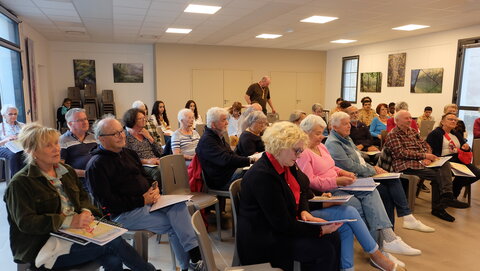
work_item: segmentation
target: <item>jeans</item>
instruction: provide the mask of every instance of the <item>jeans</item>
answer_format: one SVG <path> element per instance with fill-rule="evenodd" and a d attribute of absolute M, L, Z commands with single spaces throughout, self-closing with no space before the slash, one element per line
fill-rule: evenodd
<path fill-rule="evenodd" d="M 25 166 L 23 156 L 23 151 L 17 152 L 19 153 L 14 153 L 11 151 L 6 147 L 0 147 L 0 156 L 9 160 L 10 170 L 11 175 L 12 177 L 20 170 Z"/>
<path fill-rule="evenodd" d="M 190 217 L 186 204 L 182 202 L 162 208 L 153 212 L 149 212 L 150 206 L 148 205 L 129 211 L 123 213 L 114 218 L 114 221 L 121 223 L 126 228 L 130 230 L 148 230 L 158 234 L 163 234 L 167 233 L 175 254 L 180 264 L 181 269 L 187 269 L 189 266 L 189 258 L 188 251 L 198 246 L 198 242 L 191 224 Z"/>
<path fill-rule="evenodd" d="M 408 169 L 402 172 L 411 175 L 415 175 L 421 178 L 431 180 L 431 184 L 432 188 L 431 191 L 432 197 L 432 201 L 431 205 L 433 210 L 444 210 L 447 206 L 441 202 L 440 194 L 441 195 L 448 193 L 452 193 L 452 176 L 450 162 L 445 162 L 442 167 L 429 168 L 419 169 Z"/>
<path fill-rule="evenodd" d="M 315 210 L 310 213 L 314 216 L 324 219 L 328 221 L 342 219 L 357 219 L 357 221 L 344 223 L 338 230 L 341 244 L 340 267 L 343 270 L 353 270 L 354 262 L 354 246 L 353 248 L 354 234 L 364 251 L 371 254 L 378 249 L 378 245 L 369 233 L 369 231 L 366 225 L 357 211 L 353 206 L 341 205 L 322 209 Z"/>
<path fill-rule="evenodd" d="M 408 215 L 412 213 L 409 207 L 402 184 L 400 179 L 388 179 L 386 180 L 379 180 L 380 184 L 377 188 L 383 202 L 385 209 L 390 220 L 393 226 L 395 219 L 395 214 L 394 210 L 396 209 L 398 217 L 402 217 Z"/>
<path fill-rule="evenodd" d="M 379 194 L 376 188 L 373 192 L 367 191 L 345 191 L 336 189 L 330 192 L 334 195 L 355 195 L 345 204 L 356 208 L 358 212 L 364 221 L 368 228 L 373 239 L 378 243 L 379 239 L 378 231 L 382 229 L 388 228 L 392 228 L 393 226 L 390 221 L 384 207 Z"/>
<path fill-rule="evenodd" d="M 105 271 L 123 271 L 123 263 L 132 270 L 144 271 L 149 270 L 155 271 L 155 267 L 151 264 L 144 261 L 133 248 L 120 237 L 118 237 L 107 244 L 100 246 L 92 243 L 85 245 L 73 244 L 69 254 L 63 255 L 58 257 L 53 267 L 54 269 L 74 266 L 93 261 L 99 261 L 103 267 Z"/>

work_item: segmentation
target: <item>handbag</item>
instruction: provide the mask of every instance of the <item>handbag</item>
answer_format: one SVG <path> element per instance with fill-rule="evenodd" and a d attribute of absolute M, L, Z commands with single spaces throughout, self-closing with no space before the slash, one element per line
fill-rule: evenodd
<path fill-rule="evenodd" d="M 472 163 L 473 157 L 473 153 L 470 151 L 465 151 L 460 148 L 457 148 L 455 144 L 448 134 L 446 132 L 444 135 L 447 140 L 449 140 L 451 145 L 455 146 L 456 150 L 457 150 L 458 158 L 462 163 L 467 165 Z"/>

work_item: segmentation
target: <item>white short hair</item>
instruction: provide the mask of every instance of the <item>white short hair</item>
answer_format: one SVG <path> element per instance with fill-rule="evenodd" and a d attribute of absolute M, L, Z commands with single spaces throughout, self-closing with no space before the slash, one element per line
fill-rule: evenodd
<path fill-rule="evenodd" d="M 408 104 L 406 102 L 402 101 L 400 102 L 395 105 L 395 111 L 398 112 L 401 110 L 409 111 L 408 110 Z"/>
<path fill-rule="evenodd" d="M 394 116 L 394 121 L 396 125 L 397 121 L 400 117 L 402 115 L 405 113 L 410 113 L 406 110 L 401 110 L 397 112 L 396 112 Z"/>
<path fill-rule="evenodd" d="M 180 123 L 181 123 L 183 119 L 185 119 L 188 113 L 194 114 L 192 110 L 185 108 L 183 109 L 181 109 L 178 113 L 177 118 Z"/>
<path fill-rule="evenodd" d="M 304 132 L 309 133 L 313 130 L 314 127 L 318 125 L 319 126 L 323 129 L 325 129 L 327 125 L 323 119 L 321 117 L 314 114 L 310 114 L 300 123 L 300 127 Z"/>
<path fill-rule="evenodd" d="M 211 107 L 207 112 L 207 124 L 206 124 L 208 128 L 212 128 L 211 125 L 214 121 L 215 122 L 219 121 L 222 116 L 228 116 L 228 111 L 223 108 L 215 107 Z"/>
<path fill-rule="evenodd" d="M 65 115 L 65 118 L 67 122 L 69 122 L 73 121 L 73 118 L 74 114 L 82 112 L 86 114 L 86 110 L 82 108 L 71 108 L 73 109 L 69 109 Z"/>
<path fill-rule="evenodd" d="M 143 101 L 137 100 L 132 103 L 132 108 L 134 108 L 141 109 L 141 108 L 145 109 L 145 103 L 141 102 Z"/>
<path fill-rule="evenodd" d="M 252 111 L 245 120 L 246 126 L 249 127 L 255 123 L 255 122 L 260 121 L 267 121 L 267 118 L 265 114 L 261 111 Z"/>
<path fill-rule="evenodd" d="M 8 110 L 11 109 L 15 109 L 18 113 L 18 110 L 14 105 L 10 104 L 6 104 L 2 106 L 1 113 L 2 116 L 6 116 Z"/>
<path fill-rule="evenodd" d="M 350 117 L 347 113 L 343 112 L 336 112 L 331 116 L 330 121 L 330 123 L 332 127 L 335 126 L 339 126 L 342 120 Z"/>

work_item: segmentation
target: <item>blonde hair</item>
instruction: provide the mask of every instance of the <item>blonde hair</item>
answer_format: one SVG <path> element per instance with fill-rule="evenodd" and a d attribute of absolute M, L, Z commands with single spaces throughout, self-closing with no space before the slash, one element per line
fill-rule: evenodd
<path fill-rule="evenodd" d="M 34 160 L 33 156 L 33 152 L 58 139 L 60 135 L 56 129 L 45 127 L 37 123 L 31 123 L 24 126 L 19 133 L 18 140 L 24 149 L 25 151 L 25 159 L 26 163 L 31 164 Z"/>
<path fill-rule="evenodd" d="M 291 148 L 295 145 L 302 141 L 305 143 L 308 139 L 307 135 L 296 125 L 290 122 L 284 121 L 276 122 L 273 125 L 266 129 L 262 137 L 265 144 L 265 150 L 275 156 L 279 155 L 282 150 Z"/>
<path fill-rule="evenodd" d="M 455 108 L 456 111 L 458 111 L 458 106 L 455 104 L 448 104 L 444 106 L 444 114 L 446 114 L 449 108 Z"/>

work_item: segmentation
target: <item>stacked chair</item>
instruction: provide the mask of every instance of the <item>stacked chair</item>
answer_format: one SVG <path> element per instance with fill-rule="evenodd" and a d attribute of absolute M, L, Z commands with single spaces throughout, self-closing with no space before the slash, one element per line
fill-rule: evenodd
<path fill-rule="evenodd" d="M 67 97 L 71 99 L 72 100 L 71 104 L 71 108 L 81 108 L 82 106 L 82 102 L 81 98 L 80 89 L 77 87 L 68 87 L 68 92 Z"/>
<path fill-rule="evenodd" d="M 91 128 L 98 117 L 99 115 L 97 97 L 96 86 L 93 84 L 87 84 L 86 86 L 85 84 L 84 99 L 84 109 L 86 110 L 86 114 Z"/>
<path fill-rule="evenodd" d="M 102 91 L 101 106 L 101 115 L 110 114 L 116 115 L 115 114 L 115 105 L 114 101 L 113 90 L 104 90 Z"/>

